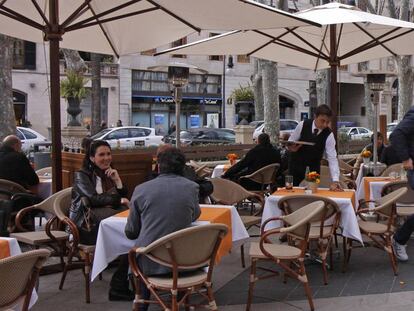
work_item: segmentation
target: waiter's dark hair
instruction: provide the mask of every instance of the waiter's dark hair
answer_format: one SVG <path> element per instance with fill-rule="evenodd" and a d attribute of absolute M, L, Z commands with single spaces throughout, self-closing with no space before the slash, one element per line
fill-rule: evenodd
<path fill-rule="evenodd" d="M 330 117 L 332 116 L 332 112 L 329 106 L 325 104 L 317 106 L 317 107 L 315 111 L 315 116 L 318 117 L 320 115 L 324 115 Z"/>

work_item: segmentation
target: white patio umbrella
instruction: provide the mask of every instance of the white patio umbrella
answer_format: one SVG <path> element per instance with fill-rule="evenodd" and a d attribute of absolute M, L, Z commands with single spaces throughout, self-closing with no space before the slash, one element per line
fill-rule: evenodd
<path fill-rule="evenodd" d="M 334 113 L 333 124 L 335 132 L 338 107 L 337 88 L 337 66 L 350 64 L 389 56 L 414 54 L 414 24 L 399 20 L 364 12 L 355 7 L 338 3 L 330 3 L 299 12 L 295 15 L 322 24 L 322 28 L 313 26 L 299 27 L 293 27 L 289 29 L 264 29 L 238 30 L 164 51 L 156 54 L 173 53 L 199 55 L 210 55 L 243 54 L 269 60 L 316 70 L 326 68 L 331 68 L 331 106 Z"/>
<path fill-rule="evenodd" d="M 307 21 L 297 16 L 248 0 L 91 0 L 0 0 L 0 33 L 26 40 L 38 42 L 50 41 L 50 79 L 53 157 L 52 156 L 53 178 L 53 191 L 62 189 L 60 101 L 59 47 L 99 53 L 114 54 L 118 56 L 150 49 L 174 41 L 191 33 L 203 30 L 225 30 L 259 28 L 296 27 L 315 23 Z"/>

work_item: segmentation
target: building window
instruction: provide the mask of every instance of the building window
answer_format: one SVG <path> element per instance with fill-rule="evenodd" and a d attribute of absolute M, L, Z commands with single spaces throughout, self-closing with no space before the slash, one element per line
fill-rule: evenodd
<path fill-rule="evenodd" d="M 367 107 L 363 106 L 361 108 L 361 116 L 366 116 L 366 108 Z"/>
<path fill-rule="evenodd" d="M 246 55 L 237 55 L 237 62 L 240 63 L 250 63 L 250 57 Z"/>
<path fill-rule="evenodd" d="M 182 38 L 173 42 L 171 46 L 173 49 L 173 47 L 177 47 L 183 45 L 187 43 L 187 38 L 185 37 L 183 38 Z M 181 54 L 174 54 L 170 57 L 179 58 L 186 58 L 186 56 Z"/>
<path fill-rule="evenodd" d="M 209 60 L 214 61 L 223 61 L 223 56 L 221 55 L 210 55 L 209 58 Z M 221 34 L 219 33 L 209 33 L 209 37 L 213 37 Z"/>
<path fill-rule="evenodd" d="M 339 70 L 344 71 L 348 71 L 348 65 L 341 65 L 340 67 L 339 65 Z"/>
<path fill-rule="evenodd" d="M 13 69 L 27 69 L 36 70 L 36 45 L 35 43 L 17 39 L 15 39 L 13 47 Z"/>
<path fill-rule="evenodd" d="M 156 48 L 152 49 L 141 52 L 141 55 L 149 56 L 153 56 L 156 52 Z"/>

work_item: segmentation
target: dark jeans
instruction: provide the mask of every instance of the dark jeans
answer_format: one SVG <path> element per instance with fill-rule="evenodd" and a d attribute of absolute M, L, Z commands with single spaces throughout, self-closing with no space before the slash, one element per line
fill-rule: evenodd
<path fill-rule="evenodd" d="M 405 245 L 408 241 L 411 235 L 411 234 L 414 230 L 414 215 L 410 215 L 404 223 L 397 231 L 394 236 L 394 240 L 400 244 Z"/>

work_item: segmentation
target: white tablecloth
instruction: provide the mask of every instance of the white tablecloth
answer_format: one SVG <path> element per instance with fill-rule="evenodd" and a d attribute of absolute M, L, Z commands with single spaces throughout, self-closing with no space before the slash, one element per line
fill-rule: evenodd
<path fill-rule="evenodd" d="M 19 245 L 16 239 L 14 238 L 0 237 L 1 240 L 7 240 L 9 244 L 10 250 L 10 255 L 13 256 L 21 254 L 21 250 Z M 34 288 L 32 294 L 31 299 L 29 305 L 29 309 L 32 308 L 38 299 L 37 291 Z M 20 303 L 10 308 L 10 310 L 20 311 L 21 310 L 23 301 L 20 301 Z"/>
<path fill-rule="evenodd" d="M 212 173 L 211 178 L 215 178 L 219 177 L 224 173 L 224 169 L 225 165 L 221 164 L 216 166 L 215 167 Z"/>
<path fill-rule="evenodd" d="M 362 238 L 357 219 L 352 203 L 351 199 L 330 197 L 338 204 L 341 211 L 341 215 L 340 226 L 342 228 L 342 232 L 343 236 L 357 240 L 362 243 Z M 278 202 L 283 196 L 279 196 L 272 195 L 266 198 L 262 219 L 262 225 L 265 220 L 273 217 L 277 217 L 282 215 L 282 211 L 278 208 Z M 266 225 L 266 230 L 277 228 L 282 225 L 281 221 L 272 221 Z"/>
<path fill-rule="evenodd" d="M 370 193 L 369 201 L 370 200 L 376 200 L 380 198 L 381 198 L 381 193 L 383 186 L 390 182 L 391 181 L 373 181 L 369 183 Z M 365 194 L 364 179 L 367 177 L 363 177 L 360 183 L 360 185 L 357 189 L 356 194 L 356 198 L 358 201 L 362 199 L 365 199 Z"/>
<path fill-rule="evenodd" d="M 120 255 L 125 254 L 132 248 L 136 246 L 136 240 L 129 240 L 125 235 L 124 231 L 127 220 L 127 217 L 110 217 L 101 221 L 98 234 L 91 277 L 92 281 L 106 268 L 108 264 Z M 200 205 L 200 207 L 206 207 L 231 208 L 232 236 L 233 243 L 239 241 L 244 240 L 249 238 L 249 234 L 245 228 L 241 219 L 237 211 L 234 206 L 216 205 Z M 200 225 L 209 223 L 205 221 L 194 222 L 195 225 Z"/>

